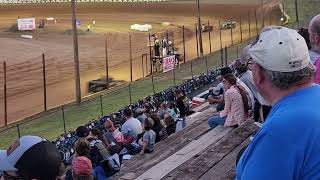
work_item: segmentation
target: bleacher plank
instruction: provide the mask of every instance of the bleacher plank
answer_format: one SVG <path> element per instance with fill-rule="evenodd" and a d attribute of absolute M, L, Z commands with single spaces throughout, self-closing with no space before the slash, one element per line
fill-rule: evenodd
<path fill-rule="evenodd" d="M 201 137 L 199 139 L 195 140 L 190 143 L 185 147 L 175 153 L 163 161 L 158 164 L 154 166 L 150 169 L 137 178 L 135 179 L 139 180 L 150 179 L 156 179 L 154 180 L 160 179 L 166 175 L 166 174 L 174 169 L 205 149 L 206 148 L 220 139 L 224 136 L 229 132 L 230 132 L 232 128 L 226 128 L 222 126 L 219 126 L 205 134 Z"/>
<path fill-rule="evenodd" d="M 212 178 L 213 176 L 215 180 L 231 180 L 235 179 L 235 174 L 236 164 L 235 164 L 237 156 L 241 149 L 248 145 L 250 142 L 249 138 L 243 142 L 229 154 L 218 163 L 201 177 L 200 180 L 212 180 Z"/>
<path fill-rule="evenodd" d="M 150 154 L 144 154 L 143 156 L 137 155 L 128 161 L 124 161 L 123 165 L 119 173 L 112 177 L 112 179 L 133 179 L 139 176 L 146 171 L 155 165 L 164 160 L 176 152 L 184 147 L 192 141 L 196 139 L 205 133 L 210 130 L 210 129 L 207 123 L 208 118 L 215 112 L 215 108 L 209 108 L 197 116 L 197 120 L 192 123 L 182 130 L 170 136 L 166 139 L 156 144 L 154 152 Z"/>
<path fill-rule="evenodd" d="M 244 141 L 256 130 L 257 130 L 257 126 L 253 122 L 253 120 L 247 120 L 243 125 L 233 130 L 216 143 L 212 145 L 205 149 L 202 153 L 197 156 L 193 157 L 168 174 L 162 179 L 198 179 L 218 163 L 238 146 Z"/>

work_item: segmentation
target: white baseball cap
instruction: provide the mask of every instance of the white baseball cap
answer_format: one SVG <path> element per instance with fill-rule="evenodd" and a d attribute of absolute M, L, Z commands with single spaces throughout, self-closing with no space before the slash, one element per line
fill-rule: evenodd
<path fill-rule="evenodd" d="M 259 38 L 256 43 L 248 50 L 253 62 L 257 63 L 267 70 L 279 72 L 292 72 L 300 70 L 310 65 L 310 58 L 307 45 L 305 40 L 296 30 L 290 29 L 283 27 L 278 26 L 268 28 L 259 35 Z"/>

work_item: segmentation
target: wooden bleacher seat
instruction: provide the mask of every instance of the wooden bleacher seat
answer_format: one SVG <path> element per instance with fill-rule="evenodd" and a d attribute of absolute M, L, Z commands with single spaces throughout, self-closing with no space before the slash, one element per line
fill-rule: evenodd
<path fill-rule="evenodd" d="M 156 144 L 155 150 L 152 154 L 137 155 L 128 161 L 124 161 L 120 172 L 112 177 L 111 179 L 169 179 L 230 179 L 234 178 L 235 160 L 239 150 L 249 143 L 248 137 L 257 129 L 252 120 L 248 120 L 241 126 L 235 129 L 218 126 L 211 131 L 207 122 L 208 118 L 215 112 L 216 108 L 203 105 L 203 108 L 199 108 L 199 111 L 187 118 L 187 127 L 180 131 L 170 136 L 166 139 Z"/>

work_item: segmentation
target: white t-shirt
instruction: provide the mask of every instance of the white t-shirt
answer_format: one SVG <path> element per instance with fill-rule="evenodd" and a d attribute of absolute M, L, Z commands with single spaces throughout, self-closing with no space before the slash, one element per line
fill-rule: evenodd
<path fill-rule="evenodd" d="M 127 135 L 133 136 L 133 137 L 137 138 L 138 135 L 142 133 L 142 127 L 140 121 L 137 119 L 132 117 L 126 121 L 122 126 L 121 130 L 122 134 Z"/>

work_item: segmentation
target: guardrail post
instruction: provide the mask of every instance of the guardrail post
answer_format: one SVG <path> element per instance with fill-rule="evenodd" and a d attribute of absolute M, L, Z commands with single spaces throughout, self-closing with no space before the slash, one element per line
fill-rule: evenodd
<path fill-rule="evenodd" d="M 155 76 L 151 75 L 152 83 L 153 90 L 153 94 L 155 94 L 155 88 L 154 81 L 154 77 Z"/>
<path fill-rule="evenodd" d="M 197 23 L 195 24 L 196 30 L 195 28 L 196 32 L 196 42 L 197 54 L 197 58 L 199 58 L 199 45 L 198 32 L 198 28 Z"/>

